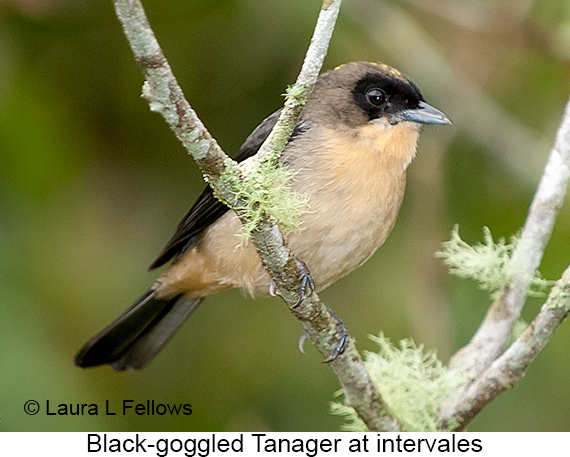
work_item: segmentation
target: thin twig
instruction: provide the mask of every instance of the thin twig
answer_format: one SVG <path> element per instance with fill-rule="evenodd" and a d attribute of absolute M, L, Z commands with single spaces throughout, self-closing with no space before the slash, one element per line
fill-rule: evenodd
<path fill-rule="evenodd" d="M 502 352 L 520 315 L 526 299 L 528 289 L 541 260 L 546 246 L 549 240 L 558 213 L 566 194 L 570 177 L 570 100 L 566 106 L 565 111 L 539 185 L 530 208 L 521 236 L 511 260 L 511 267 L 515 274 L 512 284 L 504 287 L 491 306 L 483 322 L 468 345 L 461 349 L 450 361 L 450 367 L 463 370 L 471 380 L 487 369 Z"/>
<path fill-rule="evenodd" d="M 456 403 L 447 405 L 440 413 L 440 424 L 445 427 L 451 419 L 462 429 L 488 404 L 504 391 L 514 387 L 523 376 L 531 363 L 545 346 L 552 334 L 570 313 L 570 266 L 550 292 L 548 299 L 539 313 L 528 327 L 502 355 L 498 358 L 457 398 Z"/>
<path fill-rule="evenodd" d="M 216 195 L 232 207 L 245 207 L 234 191 L 244 173 L 238 164 L 227 156 L 208 132 L 186 100 L 156 39 L 139 0 L 115 0 L 115 9 L 129 43 L 146 78 L 143 95 L 149 101 L 151 110 L 160 113 L 183 145 L 197 162 Z M 281 295 L 301 322 L 318 349 L 325 357 L 329 356 L 338 343 L 341 332 L 338 320 L 334 319 L 315 293 L 310 294 L 299 306 L 295 306 L 298 299 L 300 269 L 293 254 L 288 248 L 278 227 L 266 216 L 252 233 L 252 239 L 266 268 L 274 280 Z M 262 148 L 260 156 L 277 156 L 286 144 L 306 100 L 319 74 L 342 0 L 324 0 L 319 19 L 296 89 L 291 90 L 278 124 Z M 347 350 L 331 363 L 344 390 L 347 401 L 359 414 L 370 430 L 397 431 L 399 426 L 394 419 L 384 416 L 386 408 L 367 372 L 351 340 Z M 238 216 L 243 220 L 248 216 L 237 211 Z"/>
<path fill-rule="evenodd" d="M 570 266 L 551 292 L 547 301 L 526 331 L 503 353 L 504 348 L 520 315 L 526 299 L 528 289 L 540 262 L 551 234 L 556 217 L 565 197 L 570 176 L 570 104 L 569 100 L 539 185 L 530 208 L 520 240 L 511 260 L 511 266 L 516 275 L 510 285 L 503 288 L 489 310 L 485 319 L 469 344 L 456 353 L 450 362 L 450 369 L 457 369 L 466 374 L 466 381 L 444 404 L 440 413 L 440 422 L 444 427 L 451 420 L 463 428 L 489 403 L 499 394 L 515 385 L 524 374 L 529 365 L 543 348 L 554 331 L 567 316 L 570 309 Z"/>
<path fill-rule="evenodd" d="M 274 128 L 256 155 L 261 158 L 273 151 L 281 152 L 288 139 L 291 135 L 307 99 L 316 83 L 322 67 L 335 26 L 342 0 L 324 0 L 311 41 L 304 60 L 302 67 L 295 84 L 288 92 L 285 105 Z M 275 146 L 282 144 L 280 148 Z"/>
<path fill-rule="evenodd" d="M 217 178 L 226 171 L 226 167 L 232 165 L 236 167 L 210 134 L 187 101 L 161 49 L 139 0 L 118 0 L 114 2 L 117 16 L 122 25 L 136 60 L 145 76 L 145 83 L 142 96 L 148 100 L 151 110 L 161 114 L 175 135 L 185 148 L 194 158 L 207 178 L 216 182 L 219 187 L 224 184 Z"/>

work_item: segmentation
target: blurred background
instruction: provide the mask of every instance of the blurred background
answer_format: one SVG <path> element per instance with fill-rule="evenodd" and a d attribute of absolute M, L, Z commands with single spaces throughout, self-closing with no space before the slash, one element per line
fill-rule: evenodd
<path fill-rule="evenodd" d="M 296 348 L 302 328 L 279 299 L 248 299 L 236 290 L 208 298 L 157 359 L 141 372 L 115 373 L 108 367 L 80 371 L 71 361 L 78 347 L 126 308 L 153 282 L 158 273 L 145 271 L 204 186 L 200 173 L 158 115 L 152 114 L 140 96 L 142 79 L 109 1 L 65 0 L 0 0 L 0 431 L 337 431 L 344 421 L 328 412 L 339 382 L 309 342 L 304 356 Z M 448 114 L 454 126 L 424 128 L 416 160 L 409 169 L 407 194 L 395 229 L 383 247 L 368 263 L 324 292 L 321 297 L 343 319 L 361 351 L 377 349 L 367 336 L 382 331 L 394 341 L 407 337 L 436 350 L 444 361 L 469 340 L 485 313 L 491 299 L 472 282 L 450 277 L 435 253 L 457 222 L 462 237 L 472 244 L 482 240 L 482 226 L 489 226 L 495 237 L 508 237 L 521 228 L 570 90 L 570 3 L 565 0 L 347 0 L 343 5 L 324 69 L 355 60 L 383 61 L 413 77 L 427 101 Z M 282 104 L 281 95 L 299 71 L 320 7 L 320 0 L 277 2 L 259 0 L 144 0 L 149 20 L 191 104 L 227 153 L 233 155 L 250 130 Z M 570 431 L 570 326 L 564 324 L 515 389 L 500 396 L 470 426 L 473 431 Z M 545 277 L 556 280 L 570 262 L 570 212 L 567 204 L 562 210 L 540 270 Z M 103 416 L 104 400 L 118 405 L 123 400 L 192 404 L 191 416 Z M 46 416 L 44 403 L 98 403 L 100 416 Z M 22 405 L 32 398 L 43 408 L 37 416 L 26 416 Z M 528 302 L 524 314 L 530 320 L 542 302 L 535 299 Z"/>

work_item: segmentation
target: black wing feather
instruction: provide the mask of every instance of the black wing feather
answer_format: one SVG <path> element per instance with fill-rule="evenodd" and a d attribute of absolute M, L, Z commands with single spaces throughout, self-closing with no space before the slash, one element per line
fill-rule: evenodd
<path fill-rule="evenodd" d="M 196 241 L 198 236 L 201 232 L 229 210 L 227 206 L 215 198 L 211 187 L 207 186 L 178 226 L 175 233 L 149 268 L 151 270 L 161 266 L 179 254 L 183 252 Z M 268 117 L 252 132 L 240 148 L 234 158 L 237 162 L 241 162 L 257 153 L 260 147 L 272 130 L 280 114 L 280 109 Z M 299 121 L 290 140 L 297 134 L 306 129 L 306 125 Z"/>

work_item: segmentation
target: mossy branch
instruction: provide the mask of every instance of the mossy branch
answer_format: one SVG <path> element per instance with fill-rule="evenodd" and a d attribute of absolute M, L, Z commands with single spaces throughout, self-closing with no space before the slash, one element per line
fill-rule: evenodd
<path fill-rule="evenodd" d="M 426 432 L 431 431 L 442 431 L 438 422 L 439 410 L 444 399 L 451 395 L 463 381 L 461 373 L 453 370 L 448 370 L 437 357 L 435 351 L 424 351 L 423 345 L 417 346 L 412 340 L 401 340 L 397 348 L 392 343 L 382 334 L 370 337 L 379 345 L 378 353 L 369 352 L 365 353 L 365 365 L 378 389 L 385 401 L 392 416 L 397 417 L 401 425 L 402 431 Z M 368 431 L 367 427 L 359 418 L 354 409 L 344 404 L 333 402 L 332 407 L 333 414 L 345 416 L 347 421 L 343 429 L 350 431 Z M 450 431 L 456 425 L 450 421 L 446 425 Z"/>
<path fill-rule="evenodd" d="M 245 164 L 238 164 L 226 155 L 199 119 L 185 98 L 155 37 L 139 0 L 114 0 L 115 11 L 146 80 L 143 87 L 143 97 L 149 101 L 150 109 L 161 114 L 176 136 L 199 166 L 218 198 L 232 208 L 248 230 L 266 268 L 274 280 L 280 294 L 300 321 L 319 351 L 327 358 L 337 345 L 342 332 L 339 324 L 315 293 L 311 294 L 297 307 L 301 271 L 295 257 L 288 248 L 278 224 L 295 210 L 287 209 L 280 214 L 276 209 L 275 197 L 268 194 L 267 179 L 256 176 L 268 164 L 275 164 L 291 133 L 319 75 L 339 11 L 341 0 L 324 0 L 313 37 L 296 84 L 288 90 L 285 105 L 275 127 L 254 159 Z M 344 389 L 347 400 L 356 410 L 370 430 L 398 430 L 395 419 L 386 420 L 385 405 L 370 378 L 352 341 L 348 348 L 330 364 Z M 284 185 L 288 178 L 277 171 L 271 185 Z M 251 200 L 252 188 L 260 191 L 253 192 L 255 200 Z"/>
<path fill-rule="evenodd" d="M 501 288 L 481 325 L 468 345 L 466 346 L 453 357 L 450 363 L 452 367 L 468 372 L 471 379 L 475 378 L 486 370 L 502 352 L 520 316 L 526 300 L 527 294 L 540 263 L 546 246 L 549 240 L 559 210 L 565 198 L 570 178 L 570 100 L 566 106 L 556 137 L 554 146 L 551 151 L 537 190 L 534 197 L 518 242 L 510 260 L 510 270 L 513 274 L 508 283 Z"/>
<path fill-rule="evenodd" d="M 539 185 L 520 236 L 513 238 L 511 244 L 505 244 L 504 239 L 494 244 L 490 231 L 486 230 L 485 245 L 470 247 L 459 237 L 457 227 L 453 232 L 451 240 L 445 244 L 442 255 L 454 274 L 475 279 L 487 290 L 494 291 L 495 298 L 483 322 L 469 344 L 456 353 L 449 362 L 450 369 L 463 372 L 465 376 L 463 382 L 443 404 L 438 419 L 440 428 L 444 429 L 453 424 L 458 429 L 464 428 L 481 410 L 501 393 L 515 386 L 522 377 L 530 364 L 547 343 L 551 335 L 570 313 L 570 266 L 551 290 L 547 300 L 534 320 L 518 335 L 514 335 L 527 296 L 541 294 L 553 283 L 541 277 L 537 269 L 553 228 L 554 223 L 565 196 L 570 178 L 570 103 L 569 99 Z M 511 340 L 510 347 L 504 349 Z"/>
<path fill-rule="evenodd" d="M 554 332 L 570 313 L 570 266 L 552 289 L 547 300 L 536 317 L 514 341 L 505 352 L 498 357 L 488 368 L 464 388 L 459 388 L 441 410 L 438 421 L 440 428 L 445 428 L 451 425 L 456 429 L 463 429 L 486 406 L 490 403 L 501 393 L 514 387 L 524 375 L 527 369 L 546 345 Z"/>

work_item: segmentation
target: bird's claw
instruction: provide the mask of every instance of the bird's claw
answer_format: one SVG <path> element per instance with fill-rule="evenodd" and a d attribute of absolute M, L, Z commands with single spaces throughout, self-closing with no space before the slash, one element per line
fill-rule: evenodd
<path fill-rule="evenodd" d="M 349 339 L 349 335 L 345 325 L 342 319 L 337 316 L 328 306 L 327 309 L 332 317 L 338 324 L 341 335 L 337 345 L 334 348 L 330 356 L 323 361 L 323 363 L 329 363 L 333 361 L 341 354 L 345 351 L 348 346 Z M 305 330 L 301 335 L 298 342 L 298 348 L 301 353 L 305 355 L 304 346 L 304 342 L 309 338 L 309 334 Z"/>
<path fill-rule="evenodd" d="M 296 258 L 295 257 L 295 262 L 299 270 L 299 279 L 301 284 L 299 289 L 296 303 L 292 306 L 295 308 L 300 305 L 302 301 L 314 291 L 314 282 L 306 265 L 304 262 Z M 275 280 L 272 279 L 269 285 L 269 295 L 273 297 L 280 295 L 276 285 Z"/>
<path fill-rule="evenodd" d="M 299 279 L 301 283 L 298 294 L 298 299 L 293 308 L 299 306 L 305 298 L 314 292 L 315 288 L 314 282 L 305 263 L 296 257 L 295 261 L 299 269 Z M 323 363 L 328 363 L 334 361 L 339 355 L 343 353 L 348 345 L 349 336 L 344 323 L 342 319 L 337 316 L 328 306 L 327 309 L 333 319 L 337 322 L 341 335 L 338 343 L 333 350 L 330 356 L 323 361 Z M 309 336 L 309 335 L 305 330 L 300 337 L 298 343 L 298 348 L 301 353 L 305 354 L 304 347 L 304 343 Z M 269 287 L 269 292 L 273 297 L 276 293 L 276 286 L 274 281 L 272 280 Z"/>
<path fill-rule="evenodd" d="M 272 297 L 276 297 L 278 294 L 276 287 L 275 281 L 272 279 L 269 286 L 269 295 Z"/>
<path fill-rule="evenodd" d="M 293 307 L 298 307 L 307 296 L 311 295 L 315 288 L 314 282 L 306 265 L 304 262 L 296 258 L 295 257 L 295 261 L 298 267 L 300 272 L 299 277 L 301 284 L 298 294 L 298 299 Z"/>
<path fill-rule="evenodd" d="M 345 351 L 348 346 L 349 339 L 349 335 L 343 320 L 339 317 L 327 306 L 327 309 L 332 317 L 337 323 L 339 328 L 340 334 L 340 338 L 337 344 L 334 348 L 330 356 L 321 362 L 323 363 L 329 363 L 333 361 L 341 354 Z"/>
<path fill-rule="evenodd" d="M 304 347 L 304 343 L 309 337 L 309 335 L 307 331 L 303 331 L 303 332 L 300 337 L 298 343 L 298 348 L 301 353 L 305 355 Z"/>

